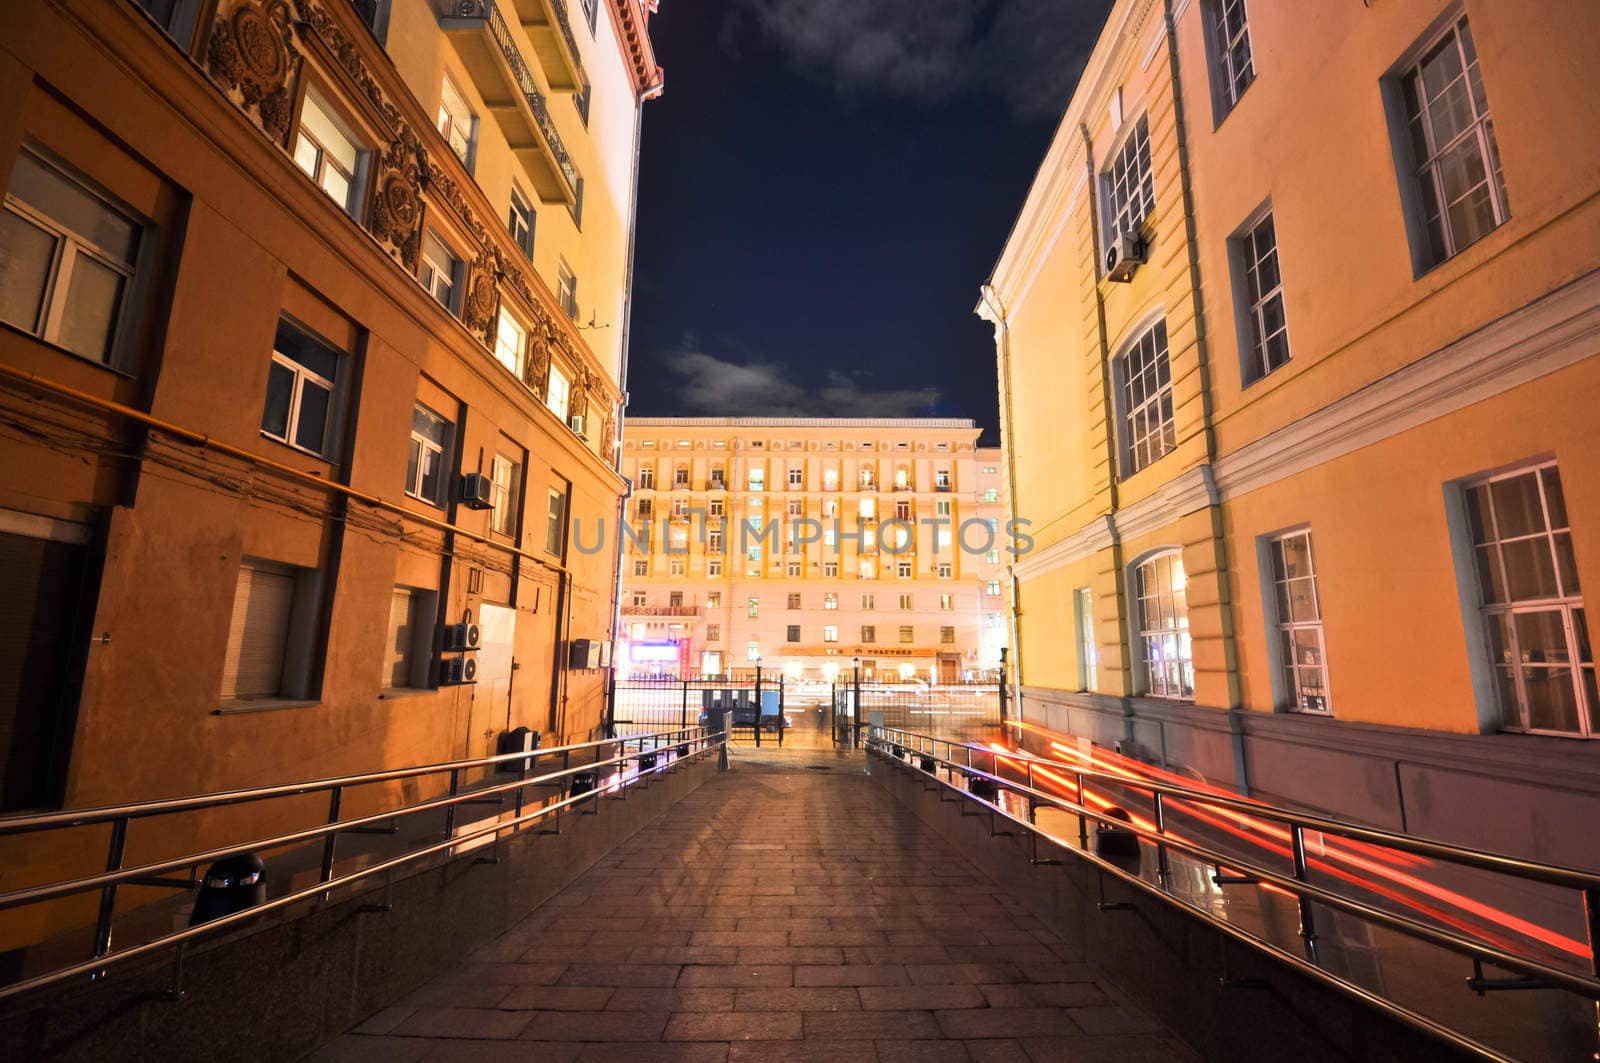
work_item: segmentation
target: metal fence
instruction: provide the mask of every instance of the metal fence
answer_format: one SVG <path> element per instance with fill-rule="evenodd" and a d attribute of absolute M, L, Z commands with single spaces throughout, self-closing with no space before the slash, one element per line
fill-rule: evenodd
<path fill-rule="evenodd" d="M 897 728 L 947 738 L 979 741 L 1001 737 L 1003 714 L 1000 685 L 995 684 L 944 684 L 940 685 L 857 683 L 848 681 L 835 684 L 832 695 L 836 732 L 858 725 Z"/>
<path fill-rule="evenodd" d="M 791 690 L 782 676 L 767 676 L 739 679 L 637 679 L 613 681 L 608 693 L 608 727 L 612 736 L 625 737 L 669 727 L 714 726 L 713 711 L 723 711 L 731 742 L 783 746 L 794 726 L 786 702 Z"/>

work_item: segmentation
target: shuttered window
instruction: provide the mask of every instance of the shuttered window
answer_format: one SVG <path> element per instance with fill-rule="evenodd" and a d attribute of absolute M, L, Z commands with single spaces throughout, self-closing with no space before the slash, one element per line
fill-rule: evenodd
<path fill-rule="evenodd" d="M 296 583 L 295 570 L 289 567 L 247 558 L 240 567 L 224 666 L 222 692 L 222 701 L 279 695 L 283 688 L 284 659 Z"/>
<path fill-rule="evenodd" d="M 416 643 L 419 594 L 408 588 L 396 588 L 392 601 L 387 640 L 384 685 L 389 688 L 413 686 L 414 648 Z"/>

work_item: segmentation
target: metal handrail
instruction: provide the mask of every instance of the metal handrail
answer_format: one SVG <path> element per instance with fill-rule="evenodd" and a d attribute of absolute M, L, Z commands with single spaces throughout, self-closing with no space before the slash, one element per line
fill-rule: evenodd
<path fill-rule="evenodd" d="M 524 824 L 558 813 L 571 805 L 622 789 L 724 745 L 727 736 L 695 727 L 291 784 L 238 790 L 206 795 L 0 819 L 0 837 L 107 822 L 112 825 L 106 872 L 0 893 L 0 911 L 96 891 L 102 895 L 93 958 L 0 987 L 0 1000 L 83 975 L 97 975 L 108 967 L 190 941 L 301 900 L 326 896 L 333 890 L 490 835 L 519 831 Z M 326 844 L 318 883 L 232 914 L 125 949 L 109 948 L 117 887 L 126 883 L 152 884 L 151 877 L 181 868 L 197 867 L 231 855 L 288 847 L 321 838 Z M 192 853 L 128 868 L 122 866 L 128 826 L 133 819 L 319 792 L 331 794 L 327 824 Z M 337 834 L 442 809 L 446 812 L 444 839 L 335 878 L 333 871 Z M 345 821 L 338 818 L 342 793 L 347 787 L 439 774 L 450 776 L 448 794 Z M 615 766 L 620 774 L 612 783 L 522 812 L 525 789 L 567 783 L 573 776 Z M 507 793 L 517 796 L 512 817 L 465 833 L 455 832 L 455 807 Z M 461 772 L 521 761 L 520 778 L 491 786 L 460 790 Z M 618 755 L 572 766 L 572 753 L 603 747 L 618 747 Z M 620 776 L 627 764 L 652 754 L 665 759 L 628 779 Z M 560 756 L 563 768 L 531 777 L 527 774 L 536 760 Z"/>
<path fill-rule="evenodd" d="M 977 803 L 1037 838 L 1070 850 L 1070 844 L 1040 828 L 1032 819 L 1040 803 L 1080 816 L 1078 855 L 1127 883 L 1193 913 L 1240 941 L 1266 951 L 1324 982 L 1361 999 L 1412 1026 L 1489 1059 L 1508 1060 L 1502 1053 L 1426 1016 L 1376 994 L 1170 893 L 1164 888 L 1089 850 L 1086 821 L 1108 824 L 1150 842 L 1157 850 L 1161 871 L 1167 872 L 1167 850 L 1182 852 L 1207 863 L 1241 872 L 1241 878 L 1271 885 L 1295 895 L 1301 906 L 1301 934 L 1309 940 L 1315 936 L 1308 905 L 1311 900 L 1479 961 L 1542 980 L 1547 984 L 1600 1002 L 1600 920 L 1596 920 L 1595 885 L 1600 877 L 1580 871 L 1348 824 L 1176 786 L 1133 779 L 1027 754 L 997 751 L 985 746 L 886 727 L 869 727 L 866 747 L 894 764 L 912 770 L 890 751 L 895 747 L 933 759 L 955 775 L 988 780 L 998 788 L 1028 798 L 1028 819 L 1020 818 L 998 805 L 931 773 L 937 784 Z M 1461 864 L 1559 885 L 1582 884 L 1594 977 L 1586 976 L 1345 897 L 1308 881 L 1303 834 L 1308 829 L 1413 853 L 1435 856 Z M 1175 837 L 1165 832 L 1164 803 L 1167 798 L 1243 811 L 1290 826 L 1294 867 L 1293 877 Z M 1156 804 L 1154 831 L 1086 806 L 1083 785 L 1090 780 L 1149 791 Z M 1079 797 L 1077 802 L 1033 787 L 1034 765 L 1046 765 L 1074 776 Z M 1000 760 L 1026 765 L 1029 782 L 1019 783 L 1000 774 Z M 991 755 L 993 772 L 985 772 L 972 763 L 973 752 Z M 952 759 L 955 749 L 968 751 L 965 764 Z M 947 756 L 939 758 L 933 749 L 944 744 Z M 1512 867 L 1525 867 L 1539 874 L 1521 874 Z"/>

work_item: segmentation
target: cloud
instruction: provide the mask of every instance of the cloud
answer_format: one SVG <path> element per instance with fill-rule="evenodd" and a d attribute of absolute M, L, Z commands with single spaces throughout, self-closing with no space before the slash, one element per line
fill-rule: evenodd
<path fill-rule="evenodd" d="M 692 337 L 686 337 L 680 347 L 666 354 L 664 360 L 673 382 L 670 386 L 676 395 L 674 411 L 683 415 L 885 417 L 929 415 L 941 396 L 933 386 L 874 389 L 866 372 L 825 371 L 817 382 L 804 384 L 793 379 L 789 367 L 757 359 L 738 361 L 706 352 Z"/>
<path fill-rule="evenodd" d="M 1110 0 L 734 0 L 723 37 L 736 46 L 741 37 L 752 31 L 781 51 L 791 64 L 844 97 L 877 95 L 934 103 L 974 93 L 998 97 L 1015 113 L 1029 117 L 1054 116 L 1064 109 L 1110 5 Z"/>

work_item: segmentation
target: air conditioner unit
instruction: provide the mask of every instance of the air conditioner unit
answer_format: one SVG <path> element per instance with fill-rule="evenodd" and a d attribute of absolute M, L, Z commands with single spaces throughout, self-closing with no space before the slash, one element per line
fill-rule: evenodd
<path fill-rule="evenodd" d="M 477 659 L 473 657 L 454 657 L 441 661 L 440 685 L 448 686 L 476 683 Z"/>
<path fill-rule="evenodd" d="M 1118 282 L 1129 282 L 1139 266 L 1145 262 L 1146 249 L 1144 243 L 1135 233 L 1121 233 L 1113 237 L 1106 250 L 1106 272 L 1108 279 Z"/>
<path fill-rule="evenodd" d="M 477 624 L 467 623 L 447 625 L 444 632 L 445 650 L 458 652 L 478 649 L 481 641 L 481 633 Z"/>
<path fill-rule="evenodd" d="M 493 508 L 492 497 L 492 480 L 482 473 L 467 473 L 460 478 L 459 501 L 465 507 L 472 510 L 488 510 Z"/>
<path fill-rule="evenodd" d="M 577 639 L 570 642 L 568 668 L 572 670 L 581 670 L 596 669 L 601 667 L 601 640 Z"/>
<path fill-rule="evenodd" d="M 568 423 L 571 430 L 581 439 L 586 439 L 586 415 L 576 414 L 568 417 Z"/>

